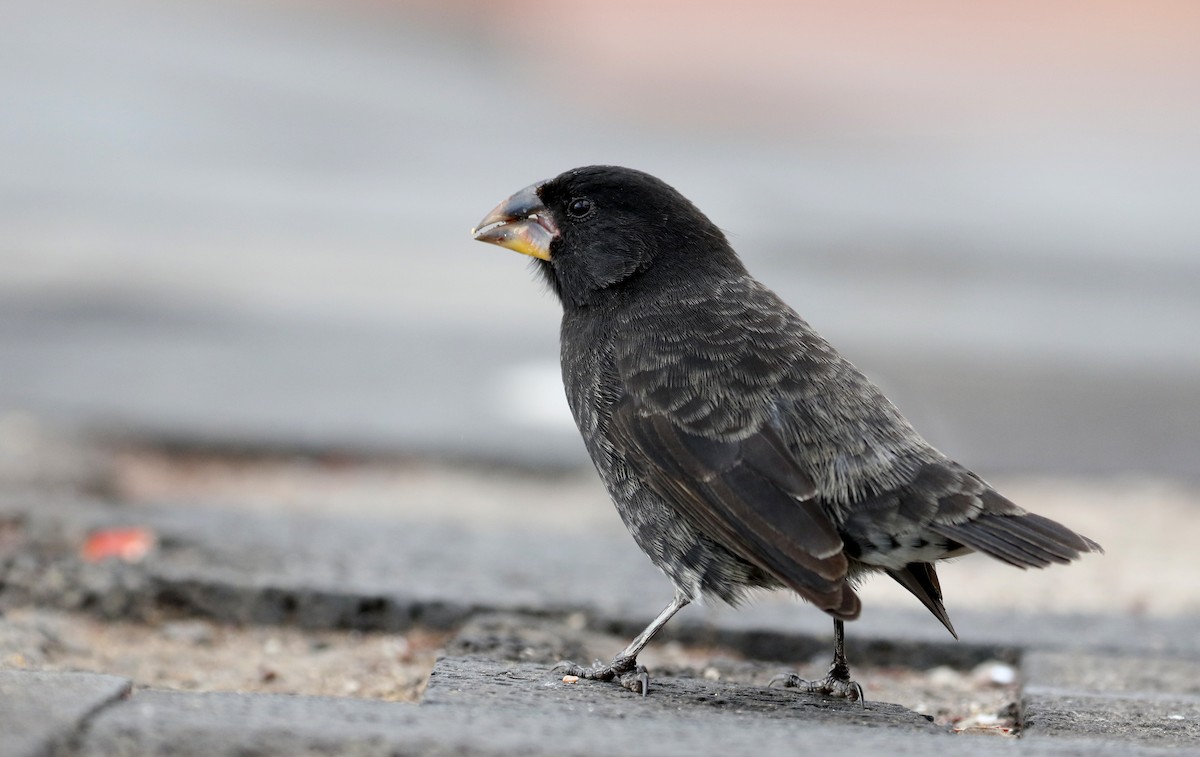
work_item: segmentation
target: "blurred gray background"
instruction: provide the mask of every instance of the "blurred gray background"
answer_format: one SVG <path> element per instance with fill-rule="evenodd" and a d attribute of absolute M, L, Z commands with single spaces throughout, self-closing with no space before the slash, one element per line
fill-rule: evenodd
<path fill-rule="evenodd" d="M 1200 449 L 1200 75 L 1200 5 L 1190 2 L 914 2 L 772 3 L 335 2 L 66 0 L 4 4 L 0 55 L 0 424 L 36 420 L 90 431 L 231 445 L 452 456 L 551 467 L 586 464 L 557 379 L 557 306 L 516 254 L 471 242 L 468 231 L 495 203 L 522 186 L 578 165 L 605 162 L 642 168 L 674 184 L 725 229 L 751 269 L 878 382 L 934 443 L 981 472 L 1152 473 L 1195 479 Z"/>

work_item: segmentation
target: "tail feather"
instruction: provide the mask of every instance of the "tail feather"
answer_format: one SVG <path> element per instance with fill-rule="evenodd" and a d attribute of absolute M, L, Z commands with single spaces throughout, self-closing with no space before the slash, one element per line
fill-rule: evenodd
<path fill-rule="evenodd" d="M 1051 520 L 1035 514 L 985 514 L 975 519 L 955 524 L 930 524 L 933 530 L 966 546 L 1020 568 L 1045 567 L 1053 563 L 1067 563 L 1079 558 L 1083 552 L 1103 552 L 1099 544 Z"/>
<path fill-rule="evenodd" d="M 926 562 L 910 563 L 900 570 L 888 569 L 888 574 L 921 601 L 925 606 L 947 629 L 956 640 L 958 637 L 942 601 L 942 595 L 938 578 L 933 564 Z"/>

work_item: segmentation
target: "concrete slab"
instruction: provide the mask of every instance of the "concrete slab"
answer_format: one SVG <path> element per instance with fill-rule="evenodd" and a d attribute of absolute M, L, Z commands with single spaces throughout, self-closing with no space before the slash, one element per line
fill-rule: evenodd
<path fill-rule="evenodd" d="M 1085 646 L 1082 650 L 1049 652 L 1044 648 L 1031 650 L 1023 656 L 1022 669 L 1027 688 L 1047 693 L 1056 691 L 1083 694 L 1134 695 L 1151 699 L 1171 698 L 1200 700 L 1200 659 L 1178 657 L 1167 652 L 1135 654 L 1112 652 L 1103 653 Z"/>
<path fill-rule="evenodd" d="M 587 755 L 644 749 L 666 755 L 717 753 L 738 744 L 770 754 L 790 753 L 810 722 L 776 719 L 751 730 L 752 716 L 715 717 L 711 710 L 689 717 L 637 717 L 593 714 L 586 708 L 531 708 L 528 696 L 502 707 L 477 705 L 421 707 L 355 700 L 228 694 L 188 694 L 148 690 L 124 705 L 106 712 L 94 722 L 79 753 L 85 755 L 136 754 L 206 755 L 251 752 L 258 754 L 373 754 Z M 880 746 L 903 735 L 858 728 L 862 746 Z M 808 734 L 819 744 L 846 743 L 846 729 L 826 726 L 822 732 Z M 929 740 L 902 740 L 890 753 L 918 754 L 918 745 L 928 748 Z"/>
<path fill-rule="evenodd" d="M 58 673 L 0 669 L 0 755 L 7 757 L 46 757 L 53 754 L 70 754 L 77 744 L 85 723 L 103 708 L 127 696 L 132 688 L 129 680 L 113 676 L 88 673 Z"/>
<path fill-rule="evenodd" d="M 31 541 L 9 559 L 6 591 L 10 597 L 117 616 L 153 617 L 164 609 L 244 623 L 288 623 L 304 627 L 400 630 L 419 624 L 437 628 L 453 627 L 475 612 L 502 610 L 543 614 L 583 613 L 590 623 L 632 637 L 669 601 L 669 584 L 624 534 L 577 539 L 531 529 L 481 528 L 434 522 L 384 522 L 369 518 L 251 513 L 211 508 L 125 508 L 95 501 L 39 500 L 35 506 L 24 496 L 0 499 L 0 514 L 20 518 Z M 1183 659 L 1200 659 L 1200 636 L 1194 632 L 1197 619 L 1085 615 L 1028 615 L 1003 611 L 954 612 L 962 642 L 956 642 L 916 603 L 912 607 L 870 606 L 848 630 L 849 651 L 879 660 L 967 664 L 1029 648 L 1169 655 Z M 761 659 L 805 659 L 828 645 L 832 626 L 824 614 L 781 597 L 739 609 L 687 607 L 666 627 L 663 638 L 719 642 Z M 160 547 L 141 564 L 81 564 L 73 551 L 89 528 L 101 525 L 142 525 L 157 532 Z"/>
<path fill-rule="evenodd" d="M 410 753 L 445 754 L 451 750 L 438 746 L 438 737 L 453 732 L 433 722 L 423 728 L 416 706 L 356 699 L 226 693 L 191 693 L 144 689 L 123 705 L 107 709 L 92 722 L 77 754 L 86 755 L 139 754 L 206 755 L 245 753 L 266 754 L 389 754 L 402 747 Z"/>
<path fill-rule="evenodd" d="M 517 328 L 499 338 L 491 329 L 453 329 L 443 324 L 383 323 L 340 317 L 316 318 L 120 302 L 55 307 L 36 302 L 23 308 L 9 300 L 0 306 L 0 363 L 6 366 L 6 380 L 0 388 L 0 412 L 33 415 L 51 424 L 107 435 L 202 446 L 379 453 L 401 452 L 492 461 L 539 469 L 588 465 L 582 444 L 566 412 L 561 385 L 555 386 L 556 326 L 530 331 Z M 547 398 L 512 396 L 508 372 L 530 364 L 551 366 L 550 422 L 524 416 Z"/>
<path fill-rule="evenodd" d="M 418 706 L 345 698 L 140 690 L 129 696 L 127 681 L 106 676 L 0 671 L 0 722 L 5 738 L 0 748 L 4 757 L 55 755 L 167 754 L 171 755 L 264 754 L 596 755 L 627 748 L 667 755 L 730 754 L 749 750 L 766 755 L 794 754 L 798 743 L 809 749 L 905 755 L 948 754 L 1057 754 L 1140 755 L 1179 754 L 1178 750 L 1076 737 L 1016 741 L 994 737 L 949 735 L 923 718 L 893 705 L 858 706 L 756 687 L 737 687 L 696 679 L 664 680 L 651 697 L 641 698 L 616 686 L 591 683 L 563 684 L 539 665 L 497 662 L 473 658 L 445 658 L 438 663 L 425 704 Z"/>
<path fill-rule="evenodd" d="M 649 719 L 682 717 L 697 720 L 734 716 L 743 721 L 796 720 L 847 727 L 890 728 L 895 731 L 945 735 L 947 730 L 934 725 L 931 718 L 885 702 L 851 703 L 781 689 L 741 685 L 680 677 L 663 677 L 652 680 L 652 695 L 643 697 L 612 683 L 588 681 L 564 683 L 560 672 L 556 674 L 540 663 L 499 662 L 485 657 L 447 658 L 440 659 L 432 674 L 421 708 L 519 709 L 526 706 L 540 708 L 547 716 L 586 713 L 590 717 L 620 719 L 632 716 Z"/>
<path fill-rule="evenodd" d="M 1185 748 L 1193 752 L 1200 751 L 1200 701 L 1166 697 L 1149 700 L 1133 695 L 1127 697 L 1103 695 L 1051 694 L 1031 689 L 1025 696 L 1025 737 L 1037 742 L 1067 736 L 1086 735 L 1110 740 L 1143 745 Z"/>
<path fill-rule="evenodd" d="M 1066 735 L 1090 734 L 1132 743 L 1184 747 L 1200 751 L 1200 661 L 1167 656 L 1102 654 L 1087 652 L 1057 653 L 1034 650 L 1025 656 L 1023 668 L 1025 734 L 1029 739 L 1056 738 Z"/>
<path fill-rule="evenodd" d="M 728 754 L 733 753 L 794 754 L 799 746 L 817 752 L 842 750 L 870 754 L 1040 754 L 1077 753 L 1120 754 L 1116 747 L 1085 739 L 1027 743 L 1006 738 L 951 734 L 929 723 L 925 718 L 895 705 L 868 703 L 867 708 L 784 691 L 686 678 L 665 679 L 645 699 L 615 685 L 582 681 L 568 685 L 539 665 L 496 662 L 478 658 L 443 658 L 434 670 L 422 711 L 460 709 L 507 714 L 506 730 L 528 730 L 527 745 L 535 754 L 549 742 L 570 753 L 607 754 L 614 748 L 613 730 L 620 734 L 615 743 L 661 754 Z M 608 737 L 591 736 L 591 732 L 608 730 Z M 600 738 L 591 744 L 581 743 L 590 738 Z"/>
<path fill-rule="evenodd" d="M 308 515 L 253 514 L 208 508 L 122 507 L 103 502 L 43 498 L 33 508 L 27 494 L 0 500 L 0 521 L 12 524 L 3 558 L 5 598 L 67 605 L 113 615 L 203 614 L 229 621 L 363 628 L 452 627 L 474 618 L 455 649 L 488 656 L 451 656 L 439 662 L 422 708 L 356 700 L 144 691 L 101 712 L 77 744 L 85 754 L 134 753 L 210 754 L 243 751 L 271 754 L 339 753 L 592 754 L 612 752 L 614 731 L 622 744 L 666 754 L 730 753 L 752 748 L 765 754 L 794 753 L 797 742 L 813 748 L 895 753 L 1150 754 L 1194 745 L 1200 702 L 1196 688 L 1200 652 L 1195 619 L 1038 616 L 998 612 L 955 615 L 965 643 L 952 643 L 921 609 L 870 608 L 849 630 L 850 659 L 883 664 L 969 666 L 982 659 L 1026 656 L 1029 678 L 1025 691 L 1029 738 L 1014 743 L 932 732 L 924 719 L 891 705 L 871 704 L 867 710 L 755 686 L 684 677 L 677 671 L 654 679 L 652 696 L 644 700 L 612 685 L 564 684 L 539 661 L 520 659 L 529 634 L 548 633 L 540 655 L 576 655 L 571 638 L 539 627 L 536 617 L 564 617 L 576 627 L 630 636 L 665 603 L 666 583 L 624 536 L 569 539 L 533 529 L 473 529 L 442 523 Z M 829 619 L 803 606 L 778 603 L 713 614 L 689 607 L 661 639 L 720 643 L 758 660 L 805 660 L 828 654 Z M 159 549 L 139 564 L 80 562 L 74 552 L 90 527 L 119 524 L 149 525 L 159 536 Z M 482 614 L 491 611 L 523 612 L 531 624 L 491 633 Z"/>
<path fill-rule="evenodd" d="M 479 459 L 536 469 L 590 466 L 567 410 L 557 368 L 557 313 L 541 314 L 535 328 L 518 322 L 497 334 L 496 327 L 455 327 L 432 316 L 393 323 L 332 317 L 290 316 L 114 302 L 90 305 L 0 304 L 0 364 L 6 365 L 6 380 L 0 387 L 0 411 L 33 414 L 55 424 L 108 434 L 187 444 L 266 449 L 404 453 Z M 1193 373 L 1146 373 L 1104 366 L 1079 369 L 1047 361 L 985 363 L 930 351 L 849 350 L 848 355 L 878 380 L 924 435 L 956 457 L 988 471 L 1103 473 L 1137 471 L 1194 478 L 1197 444 L 1192 430 L 1200 425 L 1200 384 Z M 1122 429 L 1122 434 L 1095 434 L 1092 419 L 1103 416 Z"/>
<path fill-rule="evenodd" d="M 203 755 L 253 752 L 257 754 L 547 754 L 589 755 L 611 753 L 616 743 L 665 755 L 729 754 L 751 749 L 761 754 L 793 754 L 799 742 L 811 749 L 842 749 L 903 755 L 946 754 L 1179 754 L 1178 747 L 1191 744 L 1194 710 L 1177 704 L 1126 701 L 1115 709 L 1102 697 L 1057 700 L 1056 709 L 1042 708 L 1026 739 L 947 734 L 920 716 L 893 705 L 870 702 L 866 708 L 783 691 L 686 678 L 658 678 L 651 697 L 641 698 L 615 685 L 586 682 L 566 684 L 543 665 L 458 657 L 439 660 L 422 706 L 342 698 L 141 690 L 129 696 L 129 681 L 109 676 L 0 671 L 0 726 L 5 737 L 0 753 L 6 756 L 145 754 Z"/>
<path fill-rule="evenodd" d="M 149 690 L 103 712 L 91 723 L 77 753 L 83 755 L 136 754 L 204 755 L 242 753 L 267 754 L 593 755 L 632 751 L 685 756 L 742 753 L 791 756 L 801 744 L 807 750 L 906 755 L 949 754 L 1078 754 L 1085 746 L 1090 754 L 1166 754 L 1162 750 L 1069 740 L 1051 740 L 1029 745 L 1007 739 L 946 735 L 921 718 L 889 708 L 873 711 L 846 704 L 814 703 L 771 690 L 735 691 L 704 681 L 678 680 L 660 697 L 640 698 L 615 686 L 555 684 L 541 668 L 460 658 L 442 660 L 431 682 L 428 703 L 417 706 L 348 699 L 226 693 L 199 694 Z"/>

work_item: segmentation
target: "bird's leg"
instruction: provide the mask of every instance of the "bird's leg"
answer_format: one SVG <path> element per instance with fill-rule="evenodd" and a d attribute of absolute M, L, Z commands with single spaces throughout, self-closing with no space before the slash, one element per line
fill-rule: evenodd
<path fill-rule="evenodd" d="M 816 693 L 861 702 L 865 707 L 865 700 L 862 687 L 856 682 L 850 679 L 849 669 L 844 650 L 844 624 L 842 620 L 834 619 L 834 658 L 827 675 L 823 680 L 809 681 L 794 674 L 786 674 L 774 677 L 767 685 L 771 686 L 778 682 L 787 687 L 803 688 L 810 693 Z"/>
<path fill-rule="evenodd" d="M 671 603 L 619 654 L 607 665 L 596 660 L 591 667 L 585 668 L 569 661 L 559 662 L 553 670 L 587 679 L 609 681 L 617 679 L 622 686 L 644 696 L 648 693 L 649 677 L 647 669 L 636 662 L 636 657 L 656 633 L 668 622 L 670 618 L 689 603 L 690 599 L 677 592 Z"/>

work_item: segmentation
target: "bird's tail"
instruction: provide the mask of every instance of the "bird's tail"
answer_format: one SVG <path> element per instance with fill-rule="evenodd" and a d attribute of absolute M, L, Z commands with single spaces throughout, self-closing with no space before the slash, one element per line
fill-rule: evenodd
<path fill-rule="evenodd" d="M 1011 565 L 1022 568 L 1042 568 L 1054 563 L 1066 564 L 1089 552 L 1104 552 L 1099 544 L 1050 519 L 1031 513 L 1011 513 L 999 514 L 985 513 L 974 519 L 956 524 L 932 523 L 931 528 L 942 535 L 976 551 L 982 552 Z"/>
<path fill-rule="evenodd" d="M 907 565 L 901 570 L 888 569 L 887 573 L 920 600 L 947 629 L 956 640 L 958 637 L 942 601 L 942 595 L 938 578 L 933 564 L 926 562 L 915 562 Z"/>

